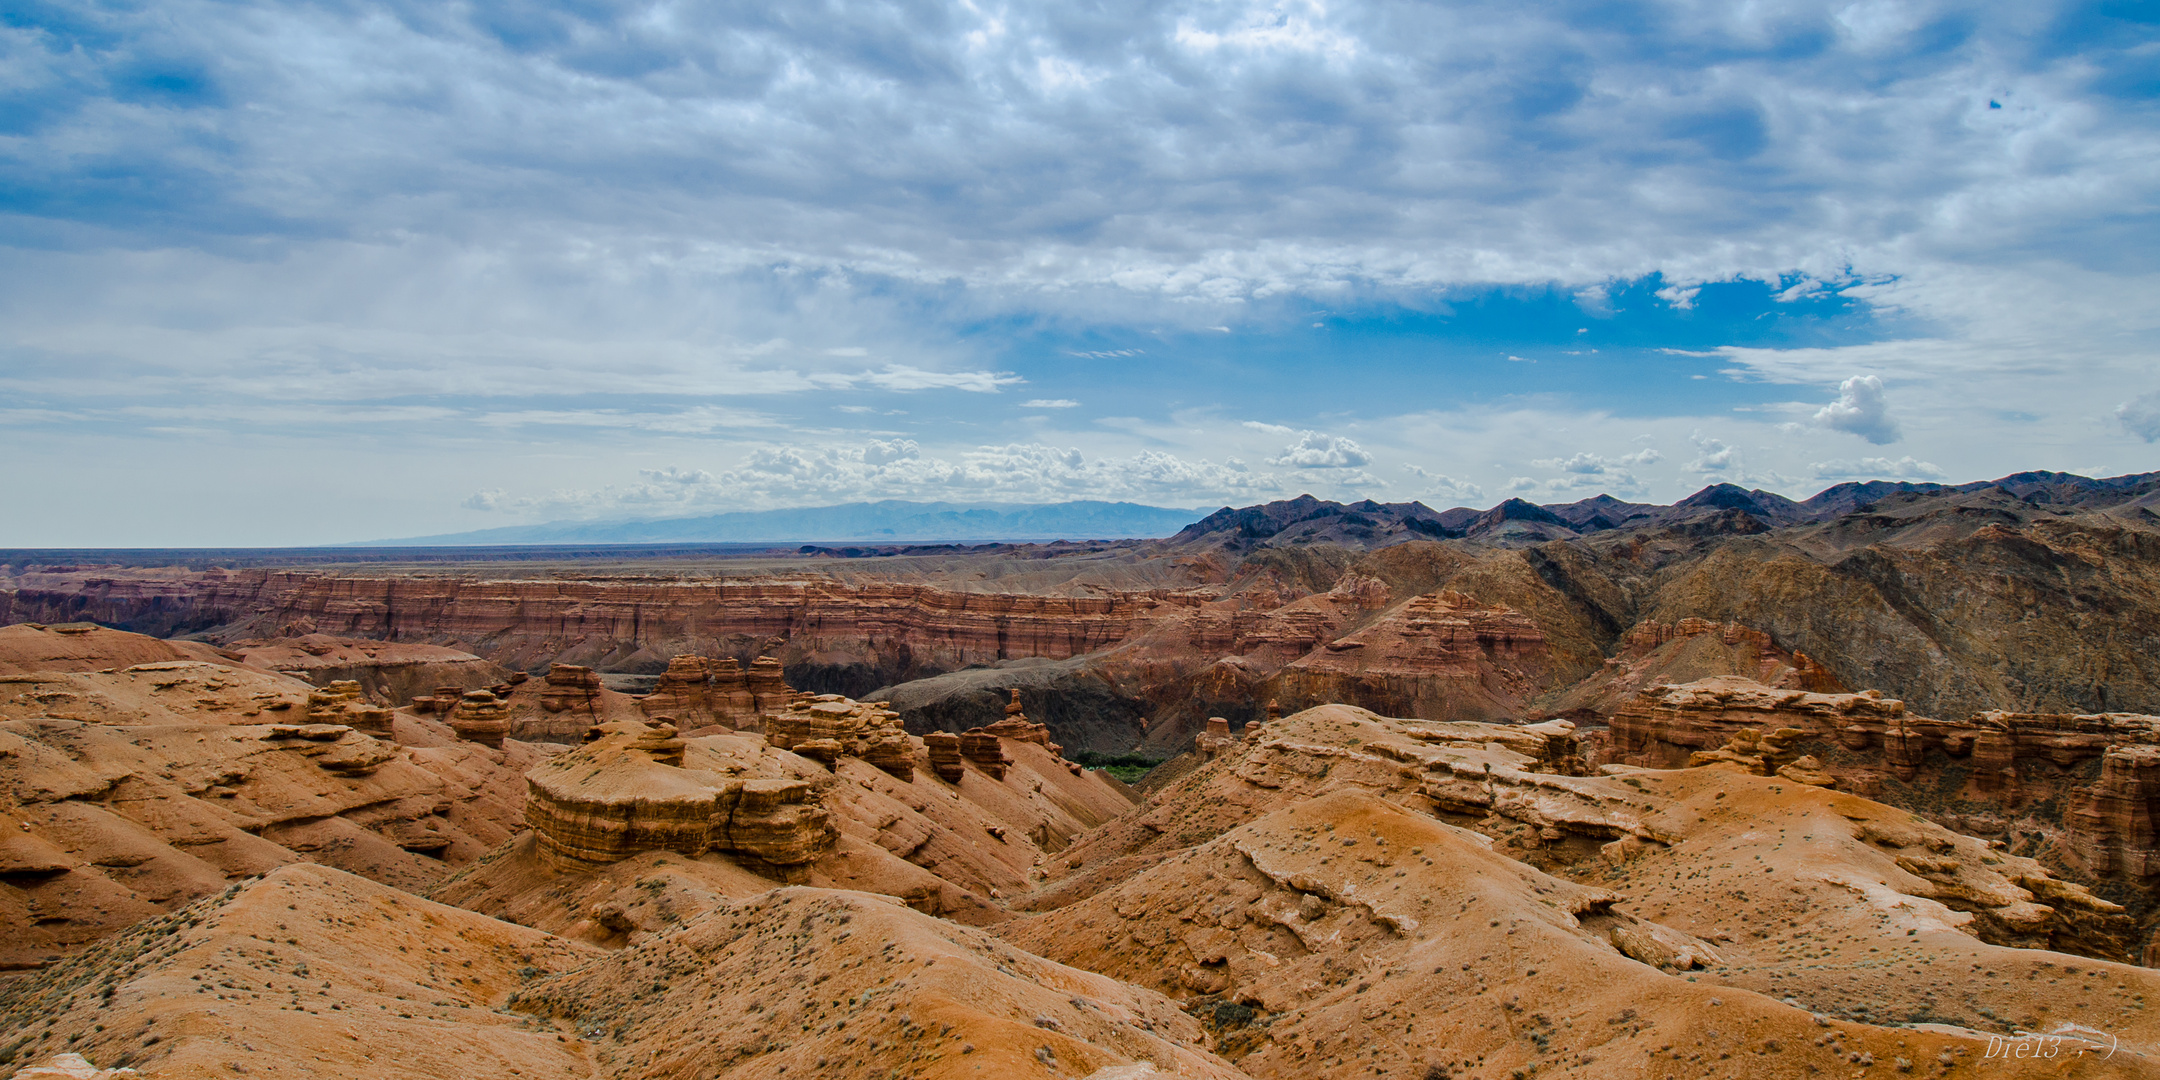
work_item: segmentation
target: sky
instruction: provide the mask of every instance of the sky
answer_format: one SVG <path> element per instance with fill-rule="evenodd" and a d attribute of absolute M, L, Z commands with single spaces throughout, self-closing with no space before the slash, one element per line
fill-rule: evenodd
<path fill-rule="evenodd" d="M 2108 476 L 2160 469 L 2160 18 L 2151 4 L 1809 2 L 853 2 L 0 2 L 0 546 L 292 545 L 429 534 L 551 520 L 662 517 L 890 498 L 984 504 L 1100 499 L 1208 508 L 1298 495 L 1484 507 L 1506 499 L 1669 501 L 1719 481 L 1801 497 L 1847 479 L 1971 481 L 2037 468 Z"/>

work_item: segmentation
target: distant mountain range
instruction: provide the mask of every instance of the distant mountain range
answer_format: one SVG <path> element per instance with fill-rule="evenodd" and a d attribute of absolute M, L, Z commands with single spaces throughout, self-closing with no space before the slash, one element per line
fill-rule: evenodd
<path fill-rule="evenodd" d="M 1243 549 L 1321 543 L 1368 549 L 1420 539 L 1469 539 L 1500 544 L 1534 544 L 1616 530 L 1668 527 L 1723 533 L 1748 533 L 1827 522 L 1866 510 L 1889 511 L 1914 501 L 1955 499 L 1971 513 L 1984 514 L 2005 500 L 2025 510 L 2073 511 L 2116 507 L 2147 508 L 2160 505 L 2160 472 L 2099 479 L 2057 472 L 2023 472 L 1995 480 L 1956 485 L 1880 481 L 1839 483 L 1804 501 L 1721 482 L 1669 505 L 1628 503 L 1603 494 L 1572 503 L 1540 505 L 1512 498 L 1484 511 L 1467 508 L 1436 511 L 1420 503 L 1334 503 L 1309 496 L 1243 508 L 1223 508 L 1181 530 L 1169 542 Z"/>
<path fill-rule="evenodd" d="M 1148 539 L 1168 536 L 1210 512 L 1208 508 L 1174 509 L 1119 502 L 1087 501 L 1033 505 L 979 505 L 887 501 L 834 506 L 716 514 L 702 517 L 600 522 L 558 522 L 354 544 L 345 546 L 442 546 L 562 544 L 911 542 L 975 543 L 1036 540 Z"/>
<path fill-rule="evenodd" d="M 1460 507 L 1439 511 L 1420 503 L 1332 502 L 1309 496 L 1242 508 L 1182 509 L 1097 501 L 1005 506 L 889 501 L 653 520 L 548 523 L 345 545 L 351 547 L 661 544 L 964 543 L 1165 538 L 1176 543 L 1225 543 L 1243 547 L 1323 542 L 1366 548 L 1417 539 L 1467 538 L 1502 543 L 1537 543 L 1618 529 L 1695 524 L 1724 531 L 1751 531 L 1828 521 L 1868 507 L 1937 496 L 1982 495 L 2064 510 L 2160 500 L 2160 472 L 2101 479 L 2056 472 L 2024 472 L 1994 480 L 1960 484 L 1872 481 L 1837 484 L 1804 501 L 1729 484 L 1714 484 L 1670 505 L 1625 502 L 1604 494 L 1572 503 L 1540 505 L 1513 498 L 1485 510 Z"/>

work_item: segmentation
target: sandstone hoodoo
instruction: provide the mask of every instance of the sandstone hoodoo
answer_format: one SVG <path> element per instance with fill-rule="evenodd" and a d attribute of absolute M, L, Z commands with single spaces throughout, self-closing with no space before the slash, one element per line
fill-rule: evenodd
<path fill-rule="evenodd" d="M 837 695 L 819 695 L 792 703 L 786 710 L 764 716 L 765 739 L 776 748 L 816 756 L 830 766 L 841 754 L 858 758 L 905 782 L 913 779 L 915 752 L 896 714 L 882 702 L 854 702 Z"/>
<path fill-rule="evenodd" d="M 761 728 L 765 716 L 788 708 L 798 695 L 787 683 L 779 661 L 770 657 L 758 657 L 746 672 L 733 657 L 714 659 L 690 655 L 672 657 L 651 694 L 639 700 L 645 715 L 675 717 L 686 731 L 700 729 L 752 730 Z"/>
<path fill-rule="evenodd" d="M 461 738 L 499 750 L 512 727 L 509 704 L 490 690 L 475 690 L 464 693 L 449 713 L 447 719 L 450 726 Z"/>

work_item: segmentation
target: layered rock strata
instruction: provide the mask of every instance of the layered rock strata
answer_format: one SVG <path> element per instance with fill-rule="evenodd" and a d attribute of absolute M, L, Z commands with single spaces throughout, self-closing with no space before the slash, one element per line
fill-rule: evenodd
<path fill-rule="evenodd" d="M 305 706 L 307 719 L 315 724 L 341 724 L 373 736 L 389 738 L 392 733 L 391 709 L 369 703 L 364 699 L 362 685 L 356 680 L 334 680 L 322 689 L 310 692 Z"/>
<path fill-rule="evenodd" d="M 859 758 L 903 781 L 911 781 L 914 774 L 914 749 L 896 714 L 883 702 L 855 702 L 838 695 L 819 695 L 795 702 L 783 711 L 767 714 L 764 720 L 765 740 L 776 748 L 813 756 L 831 766 L 841 755 Z"/>
<path fill-rule="evenodd" d="M 2160 745 L 2113 746 L 2104 753 L 2100 777 L 2066 815 L 2071 851 L 2086 870 L 2099 877 L 2125 879 L 2152 885 L 2160 882 Z"/>
<path fill-rule="evenodd" d="M 543 856 L 568 869 L 589 869 L 616 862 L 643 851 L 667 850 L 690 856 L 722 850 L 783 880 L 823 854 L 837 838 L 827 811 L 808 782 L 791 779 L 730 777 L 681 767 L 683 744 L 672 726 L 630 723 L 605 724 L 598 738 L 529 772 L 526 821 L 535 830 Z"/>
<path fill-rule="evenodd" d="M 989 733 L 984 729 L 975 729 L 958 735 L 959 753 L 966 761 L 974 765 L 993 780 L 1003 780 L 1012 760 L 1005 752 L 1003 744 L 998 736 Z"/>
<path fill-rule="evenodd" d="M 588 667 L 558 663 L 551 664 L 544 678 L 545 685 L 539 696 L 539 705 L 544 712 L 551 714 L 572 714 L 586 719 L 588 724 L 598 722 L 600 711 L 597 703 L 603 689 L 598 673 Z"/>
<path fill-rule="evenodd" d="M 474 690 L 465 693 L 448 715 L 446 721 L 459 737 L 495 749 L 500 749 L 511 728 L 511 715 L 508 703 L 489 690 Z"/>
<path fill-rule="evenodd" d="M 961 749 L 961 736 L 950 732 L 930 732 L 922 737 L 933 773 L 942 781 L 952 784 L 958 784 L 965 774 L 965 759 Z"/>
<path fill-rule="evenodd" d="M 1502 605 L 1489 605 L 1451 589 L 1416 597 L 1348 635 L 1330 641 L 1286 665 L 1268 684 L 1269 693 L 1295 707 L 1328 702 L 1351 704 L 1389 714 L 1444 720 L 1482 719 L 1498 715 L 1522 715 L 1536 696 L 1549 688 L 1552 665 L 1544 631 L 1528 616 Z"/>
<path fill-rule="evenodd" d="M 1611 761 L 1655 767 L 1685 767 L 1693 753 L 1719 750 L 1744 728 L 1772 730 L 1789 727 L 1811 737 L 1831 739 L 1853 751 L 1894 742 L 1900 750 L 1886 752 L 1896 760 L 1913 737 L 1968 753 L 1979 730 L 1973 725 L 1909 717 L 1904 703 L 1873 691 L 1855 694 L 1819 694 L 1800 690 L 1772 688 L 1742 677 L 1720 676 L 1678 686 L 1654 686 L 1643 691 L 1610 717 Z"/>
<path fill-rule="evenodd" d="M 2146 896 L 2160 884 L 2160 717 L 2131 714 L 2046 714 L 1988 711 L 1960 721 L 1918 716 L 1880 693 L 1824 694 L 1770 688 L 1736 677 L 1649 688 L 1611 717 L 1609 759 L 1645 765 L 1714 764 L 1818 786 L 1835 786 L 1920 811 L 1981 837 L 1998 837 L 2061 868 L 2130 884 Z"/>
<path fill-rule="evenodd" d="M 378 703 L 402 702 L 438 686 L 454 684 L 457 690 L 490 686 L 506 679 L 510 674 L 498 665 L 467 652 L 430 644 L 335 637 L 318 634 L 295 638 L 234 640 L 223 649 L 248 665 L 281 671 L 322 687 L 341 680 L 359 683 L 364 696 Z"/>
<path fill-rule="evenodd" d="M 639 702 L 640 709 L 649 717 L 673 717 L 685 731 L 707 728 L 734 730 L 761 730 L 764 716 L 786 709 L 800 696 L 787 684 L 779 661 L 770 657 L 758 657 L 746 673 L 733 657 L 714 659 L 691 655 L 674 656 L 652 692 Z"/>

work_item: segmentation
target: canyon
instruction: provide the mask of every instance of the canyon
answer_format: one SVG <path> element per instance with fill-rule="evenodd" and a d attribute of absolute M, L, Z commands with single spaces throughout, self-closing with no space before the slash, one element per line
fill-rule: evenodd
<path fill-rule="evenodd" d="M 1302 500 L 1217 512 L 1165 541 L 760 552 L 595 560 L 203 566 L 7 558 L 0 576 L 0 974 L 0 1062 L 23 1074 L 675 1077 L 748 1076 L 1345 1077 L 2025 1075 L 2001 1056 L 2018 1039 L 2055 1039 L 2048 1075 L 2141 1077 L 2160 1069 L 2160 1029 L 2144 1005 L 2160 988 L 2160 576 L 2160 479 L 2024 474 L 1985 485 L 1842 485 L 1804 503 L 1721 485 L 1668 508 L 1603 499 L 1475 512 Z M 1160 761 L 1132 786 L 1094 764 Z"/>

